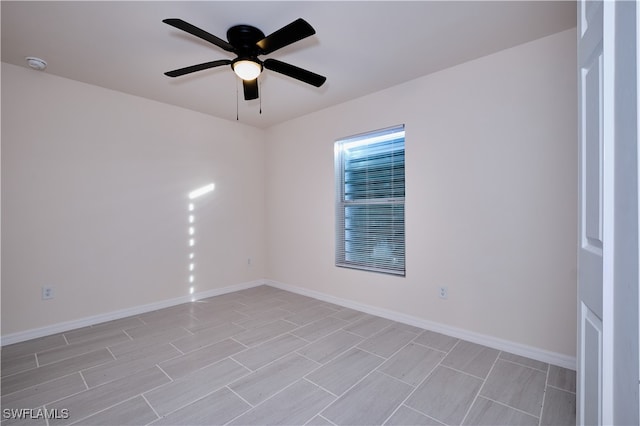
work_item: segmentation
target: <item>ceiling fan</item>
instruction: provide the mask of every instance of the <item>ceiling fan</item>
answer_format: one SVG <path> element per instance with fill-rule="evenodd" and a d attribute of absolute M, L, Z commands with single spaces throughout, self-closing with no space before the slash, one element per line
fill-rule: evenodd
<path fill-rule="evenodd" d="M 264 33 L 259 29 L 249 25 L 237 25 L 230 28 L 227 32 L 228 42 L 189 23 L 176 18 L 162 20 L 167 24 L 200 38 L 238 56 L 234 60 L 223 59 L 202 63 L 164 73 L 171 78 L 219 66 L 230 65 L 233 70 L 243 81 L 244 96 L 245 100 L 258 99 L 258 89 L 257 78 L 265 68 L 282 74 L 312 85 L 319 88 L 326 81 L 326 77 L 284 62 L 270 58 L 263 61 L 257 58 L 261 55 L 267 55 L 281 48 L 315 34 L 313 27 L 307 22 L 301 18 L 296 20 L 265 37 Z"/>

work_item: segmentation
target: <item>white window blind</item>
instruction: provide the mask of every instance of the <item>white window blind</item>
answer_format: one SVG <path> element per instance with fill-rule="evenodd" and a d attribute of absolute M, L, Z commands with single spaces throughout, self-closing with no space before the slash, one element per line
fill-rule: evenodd
<path fill-rule="evenodd" d="M 341 139 L 335 142 L 336 212 L 336 266 L 348 267 L 405 276 L 405 228 L 404 213 L 405 191 L 405 171 L 404 126 L 402 125 Z"/>

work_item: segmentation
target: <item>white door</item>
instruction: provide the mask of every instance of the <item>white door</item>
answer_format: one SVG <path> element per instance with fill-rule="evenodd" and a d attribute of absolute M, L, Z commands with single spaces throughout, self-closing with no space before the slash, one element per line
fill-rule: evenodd
<path fill-rule="evenodd" d="M 577 424 L 640 424 L 640 391 L 638 384 L 640 376 L 639 253 L 639 218 L 638 127 L 638 79 L 637 54 L 638 15 L 636 2 L 620 1 L 580 1 L 578 15 L 579 123 L 580 181 L 578 271 Z"/>
<path fill-rule="evenodd" d="M 578 332 L 577 419 L 577 423 L 587 425 L 602 424 L 603 289 L 604 275 L 603 269 L 604 157 L 604 128 L 603 29 L 604 3 L 581 0 L 579 4 L 578 19 L 579 115 L 579 193 L 579 197 L 578 308 Z"/>

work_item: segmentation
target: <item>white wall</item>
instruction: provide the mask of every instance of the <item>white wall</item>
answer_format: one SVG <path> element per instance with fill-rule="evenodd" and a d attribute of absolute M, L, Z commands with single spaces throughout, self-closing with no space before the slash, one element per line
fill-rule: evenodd
<path fill-rule="evenodd" d="M 576 30 L 570 30 L 501 52 L 273 127 L 267 131 L 267 239 L 269 243 L 267 276 L 274 281 L 442 324 L 572 357 L 575 353 L 576 321 L 577 135 Z M 334 203 L 333 142 L 337 138 L 402 123 L 406 124 L 406 278 L 334 267 Z M 437 286 L 448 285 L 449 300 L 438 299 Z"/>
<path fill-rule="evenodd" d="M 152 101 L 2 63 L 2 336 L 188 295 L 187 192 L 205 183 L 215 182 L 215 191 L 196 203 L 196 256 L 196 293 L 266 278 L 281 283 L 565 355 L 575 356 L 577 184 L 576 37 L 572 29 L 291 121 L 265 131 Z M 337 138 L 402 123 L 406 124 L 407 178 L 407 278 L 334 267 L 334 208 L 333 141 Z M 42 302 L 39 291 L 44 284 L 55 287 L 55 299 Z M 436 297 L 439 284 L 449 287 L 449 300 Z"/>
<path fill-rule="evenodd" d="M 196 260 L 195 293 L 263 278 L 265 274 L 264 169 L 264 140 L 263 131 L 187 110 L 2 63 L 2 335 L 33 329 L 189 295 L 187 192 L 213 181 L 216 189 L 195 202 Z M 54 286 L 55 299 L 41 301 L 41 286 Z M 246 266 L 249 255 L 253 266 Z"/>

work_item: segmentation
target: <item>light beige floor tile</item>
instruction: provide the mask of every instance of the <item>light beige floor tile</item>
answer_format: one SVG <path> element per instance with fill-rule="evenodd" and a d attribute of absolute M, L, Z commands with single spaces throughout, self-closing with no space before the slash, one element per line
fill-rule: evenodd
<path fill-rule="evenodd" d="M 298 353 L 315 361 L 323 364 L 331 360 L 340 354 L 353 347 L 363 340 L 363 338 L 354 334 L 341 330 L 339 330 L 334 333 L 312 343 L 298 350 Z"/>
<path fill-rule="evenodd" d="M 177 327 L 175 328 L 168 328 L 162 333 L 143 336 L 124 342 L 108 346 L 112 354 L 118 359 L 123 357 L 130 353 L 142 350 L 146 347 L 170 342 L 190 334 L 186 329 Z"/>
<path fill-rule="evenodd" d="M 252 407 L 249 405 L 227 388 L 223 388 L 199 400 L 152 423 L 155 426 L 161 425 L 170 426 L 207 426 L 222 425 L 226 424 Z"/>
<path fill-rule="evenodd" d="M 227 339 L 222 341 L 184 355 L 179 356 L 170 360 L 162 362 L 159 365 L 171 378 L 175 380 L 192 372 L 217 362 L 229 356 L 237 353 L 245 349 L 243 345 L 231 339 Z"/>
<path fill-rule="evenodd" d="M 382 365 L 379 370 L 413 386 L 419 385 L 444 357 L 446 353 L 413 343 L 410 343 Z"/>
<path fill-rule="evenodd" d="M 281 320 L 277 320 L 245 331 L 234 336 L 234 340 L 236 340 L 244 345 L 251 347 L 251 346 L 255 346 L 266 341 L 274 338 L 296 328 L 294 324 Z"/>
<path fill-rule="evenodd" d="M 437 424 L 437 420 L 458 423 L 466 412 L 466 423 L 526 424 L 537 415 L 542 415 L 541 424 L 575 424 L 575 372 L 510 353 L 503 352 L 272 287 L 261 286 L 2 347 L 2 407 L 72 407 L 72 420 L 52 420 L 49 426 L 76 421 L 80 424 L 149 424 L 211 424 L 232 422 L 332 424 L 337 423 Z M 261 402 L 254 407 L 229 388 L 235 384 L 248 398 Z M 3 420 L 1 426 L 20 424 L 39 424 L 37 420 Z M 394 400 L 394 389 L 415 391 L 402 400 Z M 154 421 L 155 409 L 168 416 Z M 540 407 L 540 389 L 545 389 L 544 407 Z M 250 347 L 234 339 L 242 333 Z M 363 356 L 360 363 L 347 359 L 355 354 Z M 526 414 L 523 409 L 534 411 L 537 403 L 538 414 Z M 87 389 L 83 373 L 91 385 L 103 384 Z M 333 391 L 311 381 L 318 380 Z M 157 361 L 167 355 L 175 358 Z"/>
<path fill-rule="evenodd" d="M 539 418 L 544 393 L 546 376 L 544 372 L 517 364 L 502 360 L 498 360 L 488 377 L 482 390 L 481 395 L 492 400 L 503 403 L 509 406 L 528 413 Z"/>
<path fill-rule="evenodd" d="M 245 314 L 251 317 L 256 314 L 259 315 L 266 312 L 278 309 L 287 304 L 289 302 L 276 298 L 272 298 L 264 299 L 256 298 L 255 300 L 247 301 L 248 300 L 243 301 L 243 306 L 236 308 L 237 311 Z"/>
<path fill-rule="evenodd" d="M 42 383 L 68 375 L 81 369 L 88 368 L 106 363 L 114 359 L 107 349 L 101 349 L 92 352 L 63 360 L 62 361 L 22 372 L 3 378 L 1 383 L 3 395 L 18 391 Z"/>
<path fill-rule="evenodd" d="M 369 374 L 377 367 L 383 363 L 384 359 L 376 355 L 364 351 L 360 349 L 355 348 L 349 350 L 308 375 L 307 379 L 338 396 L 342 394 L 364 377 Z"/>
<path fill-rule="evenodd" d="M 312 418 L 323 409 L 336 399 L 335 397 L 312 384 L 304 380 L 300 380 L 264 402 L 245 414 L 235 420 L 230 424 L 237 425 L 302 425 Z"/>
<path fill-rule="evenodd" d="M 180 325 L 162 324 L 147 324 L 126 329 L 125 331 L 132 339 L 137 340 L 145 338 L 148 339 L 154 337 L 158 339 L 167 339 L 177 335 L 190 335 L 189 331 L 184 327 Z"/>
<path fill-rule="evenodd" d="M 38 407 L 33 411 L 23 410 L 11 411 L 2 418 L 2 426 L 47 426 L 47 421 L 44 416 L 39 410 L 45 410 L 45 407 Z M 61 416 L 65 415 L 62 413 L 53 413 Z"/>
<path fill-rule="evenodd" d="M 331 317 L 326 317 L 294 330 L 290 333 L 309 341 L 314 341 L 336 331 L 344 326 L 350 324 L 346 321 Z"/>
<path fill-rule="evenodd" d="M 35 353 L 41 351 L 54 348 L 58 346 L 65 346 L 67 343 L 62 333 L 54 335 L 47 336 L 5 346 L 1 347 L 1 356 L 4 361 L 12 358 L 19 357 Z"/>
<path fill-rule="evenodd" d="M 566 425 L 576 425 L 576 394 L 551 387 L 547 387 L 541 421 L 541 425 L 557 426 Z"/>
<path fill-rule="evenodd" d="M 488 347 L 465 341 L 459 341 L 456 345 L 447 355 L 442 362 L 442 364 L 483 379 L 485 379 L 496 359 L 500 351 Z"/>
<path fill-rule="evenodd" d="M 35 385 L 23 390 L 6 395 L 2 394 L 2 408 L 36 408 L 80 392 L 86 390 L 87 388 L 80 374 L 76 372 L 63 377 Z"/>
<path fill-rule="evenodd" d="M 139 371 L 145 370 L 163 361 L 179 356 L 181 354 L 169 344 L 165 343 L 152 346 L 145 347 L 138 351 L 134 351 L 113 361 L 98 366 L 83 370 L 82 373 L 87 385 L 92 388 L 117 379 L 129 376 Z"/>
<path fill-rule="evenodd" d="M 233 355 L 234 359 L 244 366 L 253 370 L 260 368 L 273 361 L 304 346 L 309 342 L 289 334 L 285 334 L 262 344 Z"/>
<path fill-rule="evenodd" d="M 197 332 L 193 335 L 185 336 L 171 342 L 173 346 L 184 353 L 187 353 L 207 346 L 246 331 L 246 329 L 238 325 L 226 323 L 215 327 L 207 328 Z"/>
<path fill-rule="evenodd" d="M 576 391 L 576 371 L 568 369 L 552 365 L 551 364 L 549 371 L 548 384 L 559 389 L 575 393 Z"/>
<path fill-rule="evenodd" d="M 157 314 L 146 316 L 140 316 L 140 319 L 147 325 L 154 327 L 172 327 L 179 326 L 187 328 L 192 327 L 200 323 L 200 321 L 192 315 L 187 313 L 184 313 L 172 315 L 165 315 L 161 312 Z"/>
<path fill-rule="evenodd" d="M 134 426 L 145 425 L 159 418 L 142 397 L 139 396 L 114 406 L 80 421 L 82 425 L 91 426 Z"/>
<path fill-rule="evenodd" d="M 145 324 L 140 319 L 134 316 L 110 321 L 79 329 L 69 331 L 64 333 L 66 338 L 69 343 L 76 343 L 87 340 L 94 340 L 103 335 L 108 335 L 114 331 L 119 331 Z"/>
<path fill-rule="evenodd" d="M 119 403 L 127 400 L 144 392 L 166 383 L 169 382 L 169 378 L 161 371 L 156 366 L 151 368 L 88 390 L 61 400 L 47 406 L 47 408 L 60 409 L 64 408 L 69 410 L 69 418 L 65 420 L 49 421 L 50 425 L 57 425 L 70 424 L 81 420 Z"/>
<path fill-rule="evenodd" d="M 352 309 L 347 308 L 343 308 L 330 315 L 333 317 L 347 321 L 352 323 L 361 319 L 367 316 L 368 314 Z"/>
<path fill-rule="evenodd" d="M 539 361 L 531 359 L 526 357 L 520 356 L 506 352 L 501 352 L 499 358 L 533 368 L 546 372 L 549 368 L 549 364 Z"/>
<path fill-rule="evenodd" d="M 252 311 L 250 316 L 248 311 L 244 314 L 244 318 L 233 320 L 233 322 L 245 328 L 249 329 L 257 327 L 269 322 L 282 319 L 292 313 L 283 309 L 278 308 L 265 311 L 257 313 Z"/>
<path fill-rule="evenodd" d="M 333 423 L 323 417 L 319 415 L 317 415 L 305 424 L 305 426 L 333 426 Z"/>
<path fill-rule="evenodd" d="M 321 305 L 319 306 L 315 306 L 292 315 L 285 317 L 286 320 L 300 326 L 308 324 L 316 321 L 335 313 L 336 311 L 330 308 Z"/>
<path fill-rule="evenodd" d="M 393 378 L 378 372 L 374 372 L 357 384 L 322 412 L 322 416 L 339 425 L 380 425 L 394 412 L 396 408 L 414 388 Z"/>
<path fill-rule="evenodd" d="M 437 350 L 448 352 L 455 346 L 459 339 L 435 332 L 428 330 L 424 330 L 414 341 L 419 344 L 424 345 Z"/>
<path fill-rule="evenodd" d="M 316 368 L 319 364 L 298 355 L 293 354 L 285 357 L 251 374 L 240 379 L 229 385 L 230 389 L 237 393 L 250 404 L 255 405 L 263 401 L 301 378 L 306 374 Z"/>
<path fill-rule="evenodd" d="M 377 333 L 386 327 L 392 324 L 392 321 L 387 319 L 371 315 L 366 314 L 362 318 L 356 321 L 350 325 L 344 328 L 344 330 L 361 336 L 367 338 Z"/>
<path fill-rule="evenodd" d="M 387 426 L 406 426 L 410 425 L 415 426 L 442 426 L 443 424 L 435 420 L 404 405 L 402 405 L 384 424 Z"/>
<path fill-rule="evenodd" d="M 99 349 L 115 344 L 132 340 L 121 330 L 112 330 L 108 329 L 96 335 L 87 335 L 84 340 L 77 341 L 68 345 L 57 347 L 53 349 L 43 351 L 37 353 L 38 365 L 42 366 L 68 358 L 93 351 Z"/>
<path fill-rule="evenodd" d="M 387 358 L 389 357 L 405 346 L 416 337 L 414 333 L 400 330 L 393 326 L 390 326 L 385 328 L 376 334 L 368 338 L 359 344 L 358 347 L 362 349 L 382 357 Z"/>
<path fill-rule="evenodd" d="M 163 416 L 193 402 L 250 373 L 249 370 L 230 359 L 226 358 L 216 363 L 198 370 L 144 394 L 147 400 L 159 415 Z"/>
<path fill-rule="evenodd" d="M 475 377 L 439 365 L 434 371 L 415 391 L 408 399 L 405 404 L 445 424 L 460 424 L 479 391 L 483 381 Z"/>
<path fill-rule="evenodd" d="M 2 377 L 10 375 L 37 367 L 36 356 L 35 354 L 26 354 L 28 355 L 19 356 L 8 358 L 1 358 L 1 366 L 0 368 Z"/>
<path fill-rule="evenodd" d="M 538 418 L 490 400 L 486 399 L 482 397 L 478 397 L 471 409 L 464 422 L 465 425 L 480 426 L 538 426 Z"/>
<path fill-rule="evenodd" d="M 246 313 L 242 313 L 234 309 L 229 309 L 226 307 L 218 309 L 214 306 L 209 307 L 209 309 L 199 309 L 191 316 L 193 316 L 206 326 L 210 323 L 240 322 L 250 318 Z M 199 325 L 186 327 L 190 330 L 193 331 L 199 327 Z"/>

